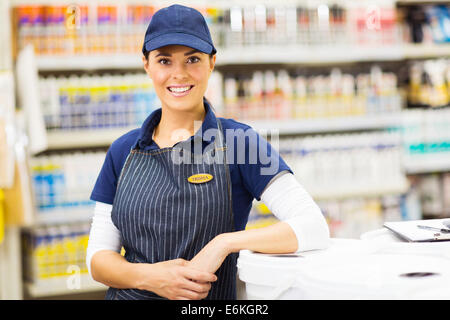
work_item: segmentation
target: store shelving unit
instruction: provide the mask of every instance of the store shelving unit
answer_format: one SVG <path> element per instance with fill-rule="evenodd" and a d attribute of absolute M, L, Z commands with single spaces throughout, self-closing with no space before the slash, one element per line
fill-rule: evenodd
<path fill-rule="evenodd" d="M 257 131 L 266 132 L 277 132 L 281 135 L 310 134 L 333 132 L 345 132 L 367 130 L 381 129 L 395 127 L 400 123 L 401 117 L 401 113 L 394 113 L 383 115 L 372 115 L 332 118 L 271 120 L 242 120 Z M 88 130 L 58 131 L 50 131 L 47 136 L 48 140 L 48 149 L 53 150 L 70 149 L 92 147 L 107 147 L 116 139 L 136 127 L 127 127 L 124 128 Z"/>
<path fill-rule="evenodd" d="M 136 128 L 132 127 L 127 127 L 125 128 L 104 129 L 92 130 L 84 130 L 62 131 L 50 131 L 47 136 L 48 142 L 48 149 L 52 150 L 63 149 L 70 149 L 90 147 L 103 147 L 108 146 L 116 139 L 127 132 Z"/>
<path fill-rule="evenodd" d="M 216 67 L 224 69 L 230 66 L 248 65 L 254 67 L 273 64 L 280 65 L 322 66 L 363 62 L 398 62 L 415 59 L 450 57 L 450 44 L 405 44 L 389 46 L 363 46 L 334 44 L 326 46 L 284 46 L 270 45 L 218 48 Z M 269 133 L 273 130 L 281 135 L 309 135 L 342 132 L 381 130 L 399 127 L 402 123 L 402 111 L 388 114 L 314 119 L 262 120 L 241 120 L 256 130 Z M 40 55 L 36 57 L 38 73 L 68 73 L 72 71 L 103 72 L 107 70 L 117 71 L 144 70 L 140 54 L 112 54 L 68 56 Z M 117 138 L 135 127 L 109 129 L 62 131 L 49 131 L 47 135 L 48 143 L 48 151 L 97 147 L 106 148 Z M 36 298 L 102 290 L 107 288 L 92 280 L 88 274 L 81 274 L 79 279 L 81 286 L 77 289 L 68 289 L 66 277 L 25 284 L 25 288 L 30 296 Z M 312 196 L 317 201 L 333 199 L 341 200 L 356 197 L 375 197 L 394 194 L 403 194 L 408 191 L 409 185 L 406 179 L 395 185 L 363 187 L 359 186 L 352 188 L 329 191 L 309 189 Z M 79 220 L 88 221 L 92 216 L 92 208 L 67 209 L 37 214 L 36 225 L 78 222 Z M 422 157 L 404 158 L 404 169 L 407 174 L 412 174 L 442 171 L 450 171 L 450 159 L 439 159 L 429 155 Z M 65 0 L 45 0 L 49 4 L 59 5 L 72 3 Z M 13 5 L 29 4 L 28 0 L 12 1 Z M 428 1 L 410 1 L 401 1 L 401 3 L 423 3 Z"/>
<path fill-rule="evenodd" d="M 336 132 L 344 132 L 383 129 L 399 126 L 401 118 L 401 113 L 390 113 L 392 114 L 376 115 L 370 115 L 328 118 L 295 119 L 283 120 L 255 120 L 243 121 L 247 124 L 251 126 L 256 130 L 264 131 L 268 131 L 272 130 L 277 131 L 281 135 L 312 134 Z"/>
<path fill-rule="evenodd" d="M 25 286 L 27 292 L 32 298 L 37 298 L 57 296 L 69 294 L 86 293 L 106 290 L 107 286 L 94 281 L 89 274 L 75 274 L 68 277 L 60 277 L 52 279 L 40 281 L 36 283 L 26 283 Z"/>
<path fill-rule="evenodd" d="M 319 65 L 362 62 L 401 61 L 407 59 L 432 58 L 450 56 L 450 44 L 406 44 L 389 47 L 358 46 L 319 46 L 315 47 L 287 46 L 260 46 L 248 47 L 218 48 L 216 67 L 235 65 L 284 64 Z M 139 54 L 123 54 L 107 55 L 74 56 L 70 57 L 48 56 L 42 55 L 36 58 L 38 70 L 43 72 L 56 71 L 87 70 L 120 70 L 143 69 L 143 64 Z"/>
<path fill-rule="evenodd" d="M 37 57 L 37 66 L 39 71 L 61 71 L 84 70 L 88 71 L 93 70 L 109 70 L 114 69 L 118 70 L 143 69 L 143 64 L 140 56 L 131 54 L 127 55 L 123 54 L 110 55 L 107 54 L 103 55 L 88 55 L 84 56 L 82 55 L 69 57 L 63 56 L 41 56 Z"/>
<path fill-rule="evenodd" d="M 416 59 L 431 58 L 450 57 L 450 44 L 406 44 L 402 47 L 404 59 Z"/>
<path fill-rule="evenodd" d="M 49 211 L 43 212 L 37 212 L 35 222 L 36 225 L 48 225 L 62 223 L 70 223 L 82 221 L 90 221 L 93 215 L 94 207 L 83 207 L 79 208 L 74 208 L 64 209 L 57 209 Z"/>
<path fill-rule="evenodd" d="M 375 186 L 359 186 L 357 185 L 350 188 L 346 188 L 337 190 L 329 190 L 324 192 L 324 190 L 316 190 L 309 188 L 307 188 L 312 197 L 315 201 L 340 200 L 351 198 L 356 198 L 377 197 L 394 194 L 401 194 L 406 193 L 409 187 L 409 183 L 405 180 L 399 182 L 395 185 Z"/>
<path fill-rule="evenodd" d="M 431 153 L 426 155 L 419 155 L 412 157 L 408 157 L 404 160 L 404 164 L 405 170 L 407 174 L 420 174 L 440 172 L 450 171 L 450 154 L 445 157 L 437 157 Z"/>

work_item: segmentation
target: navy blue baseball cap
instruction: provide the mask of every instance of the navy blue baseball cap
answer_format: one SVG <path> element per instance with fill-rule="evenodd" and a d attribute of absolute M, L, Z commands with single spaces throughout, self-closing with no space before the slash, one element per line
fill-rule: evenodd
<path fill-rule="evenodd" d="M 151 51 L 169 45 L 184 45 L 208 54 L 214 54 L 217 52 L 213 44 L 207 24 L 202 14 L 195 9 L 180 5 L 173 5 L 159 10 L 153 15 L 146 32 L 142 52 Z"/>

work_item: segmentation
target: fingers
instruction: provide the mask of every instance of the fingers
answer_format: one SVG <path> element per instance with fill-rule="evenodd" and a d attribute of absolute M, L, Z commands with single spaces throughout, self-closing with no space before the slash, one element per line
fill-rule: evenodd
<path fill-rule="evenodd" d="M 211 283 L 207 282 L 200 283 L 186 279 L 183 282 L 183 288 L 185 289 L 199 293 L 207 293 L 211 288 Z"/>
<path fill-rule="evenodd" d="M 180 289 L 177 298 L 176 296 L 176 300 L 200 300 L 206 298 L 208 294 L 208 292 L 204 292 L 202 293 L 196 292 L 186 289 Z"/>
<path fill-rule="evenodd" d="M 208 272 L 186 267 L 187 268 L 183 268 L 183 274 L 186 278 L 194 280 L 198 282 L 213 282 L 217 281 L 217 277 L 215 274 Z"/>

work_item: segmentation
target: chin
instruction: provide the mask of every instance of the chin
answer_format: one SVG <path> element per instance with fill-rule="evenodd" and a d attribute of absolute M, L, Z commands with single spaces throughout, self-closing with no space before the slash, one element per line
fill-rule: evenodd
<path fill-rule="evenodd" d="M 199 103 L 200 100 L 202 105 L 203 105 L 203 99 L 194 99 L 196 100 L 190 99 L 182 99 L 184 98 L 177 99 L 179 98 L 175 99 L 172 98 L 167 100 L 165 105 L 172 109 L 182 111 L 190 111 L 194 110 L 198 107 Z"/>

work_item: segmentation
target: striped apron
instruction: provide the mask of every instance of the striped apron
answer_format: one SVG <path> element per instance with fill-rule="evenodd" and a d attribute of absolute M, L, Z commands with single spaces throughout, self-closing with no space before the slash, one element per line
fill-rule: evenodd
<path fill-rule="evenodd" d="M 189 149 L 190 163 L 177 163 L 173 161 L 172 152 L 187 152 L 182 144 L 190 141 L 177 143 L 174 147 L 148 151 L 140 150 L 136 145 L 130 152 L 120 176 L 111 214 L 113 223 L 121 231 L 122 243 L 125 250 L 125 259 L 132 263 L 155 263 L 180 258 L 191 260 L 208 242 L 221 233 L 234 231 L 234 227 L 231 198 L 231 184 L 228 166 L 226 162 L 226 150 L 221 123 L 217 118 L 218 134 L 208 147 L 211 151 L 207 156 L 225 161 L 195 161 L 200 156 Z M 236 299 L 236 265 L 237 253 L 231 253 L 216 272 L 218 280 L 213 283 L 206 299 L 220 300 L 229 299 Z M 164 299 L 154 293 L 143 290 L 109 288 L 105 299 Z M 209 182 L 196 184 L 188 182 L 188 177 L 206 172 L 214 177 Z M 182 159 L 186 159 L 185 153 Z"/>

